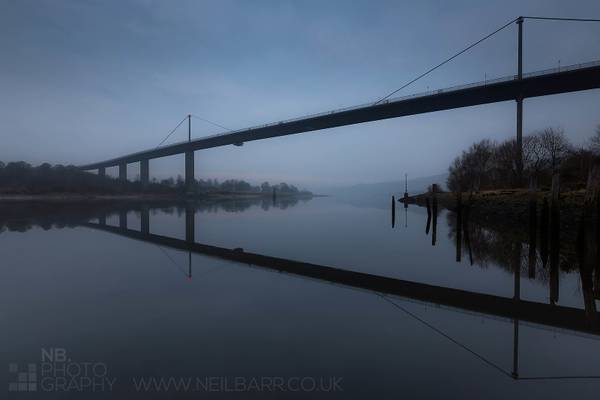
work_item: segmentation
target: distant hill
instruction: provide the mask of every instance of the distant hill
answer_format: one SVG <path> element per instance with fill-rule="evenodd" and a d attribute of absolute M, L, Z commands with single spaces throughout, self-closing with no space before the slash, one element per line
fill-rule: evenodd
<path fill-rule="evenodd" d="M 394 181 L 366 184 L 359 184 L 343 187 L 336 187 L 328 189 L 326 193 L 337 197 L 346 198 L 388 198 L 394 195 L 398 196 L 403 194 L 404 190 L 404 180 L 400 181 Z M 427 190 L 428 186 L 434 183 L 439 184 L 441 189 L 446 190 L 446 182 L 448 173 L 416 178 L 408 180 L 408 191 L 410 195 L 422 193 Z"/>

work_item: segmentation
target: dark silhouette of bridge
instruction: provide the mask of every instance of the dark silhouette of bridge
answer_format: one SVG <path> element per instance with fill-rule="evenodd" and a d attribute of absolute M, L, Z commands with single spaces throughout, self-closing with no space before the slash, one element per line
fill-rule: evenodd
<path fill-rule="evenodd" d="M 513 100 L 517 103 L 516 118 L 516 141 L 518 149 L 522 148 L 523 99 L 529 98 L 594 89 L 600 88 L 600 62 L 595 62 L 523 74 L 523 23 L 525 19 L 545 19 L 575 21 L 590 21 L 599 22 L 600 20 L 528 17 L 518 17 L 468 47 L 380 100 L 362 105 L 229 132 L 191 140 L 191 115 L 188 116 L 189 137 L 187 141 L 125 155 L 107 160 L 80 166 L 83 170 L 98 170 L 99 174 L 105 176 L 105 168 L 119 166 L 119 179 L 127 180 L 127 164 L 139 162 L 142 187 L 146 187 L 149 181 L 149 160 L 184 153 L 185 155 L 185 180 L 188 187 L 194 183 L 194 151 L 229 145 L 240 146 L 246 142 L 393 118 Z M 513 23 L 518 25 L 518 34 L 517 73 L 513 76 L 393 99 L 390 96 L 458 56 Z M 519 150 L 516 162 L 519 176 L 522 172 L 522 156 Z"/>

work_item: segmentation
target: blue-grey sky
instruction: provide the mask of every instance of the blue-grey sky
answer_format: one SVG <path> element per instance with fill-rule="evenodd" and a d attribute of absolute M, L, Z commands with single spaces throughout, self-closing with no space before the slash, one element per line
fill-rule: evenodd
<path fill-rule="evenodd" d="M 0 0 L 0 160 L 76 164 L 96 161 L 156 146 L 184 116 L 190 112 L 231 128 L 240 128 L 375 100 L 518 15 L 560 16 L 600 18 L 599 0 L 490 1 L 170 1 Z M 334 185 L 401 179 L 406 171 L 412 177 L 444 173 L 450 161 L 471 142 L 484 138 L 503 140 L 515 133 L 515 102 L 507 102 L 344 127 L 196 152 L 196 178 L 242 178 L 252 181 L 286 181 L 310 188 Z M 600 59 L 600 24 L 529 21 L 525 22 L 524 72 Z M 397 95 L 401 95 L 515 74 L 516 68 L 516 27 L 510 27 Z M 574 143 L 582 143 L 599 123 L 600 90 L 525 100 L 524 117 L 525 133 L 551 125 L 563 127 Z M 161 177 L 183 173 L 183 155 L 150 161 L 151 176 Z M 216 133 L 219 129 L 195 119 L 193 126 L 194 138 Z M 188 132 L 180 128 L 167 143 L 185 140 Z M 131 164 L 129 174 L 135 177 L 139 166 Z"/>

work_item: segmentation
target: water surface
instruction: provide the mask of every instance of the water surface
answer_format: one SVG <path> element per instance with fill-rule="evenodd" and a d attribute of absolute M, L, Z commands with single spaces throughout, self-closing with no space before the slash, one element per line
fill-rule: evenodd
<path fill-rule="evenodd" d="M 398 208 L 393 228 L 388 200 L 360 206 L 329 197 L 297 201 L 238 201 L 186 204 L 50 205 L 2 206 L 0 227 L 0 305 L 2 357 L 6 364 L 17 364 L 18 371 L 4 375 L 7 389 L 32 362 L 37 368 L 35 392 L 7 391 L 8 397 L 80 398 L 80 391 L 63 392 L 54 374 L 42 383 L 42 349 L 63 349 L 73 363 L 102 362 L 114 384 L 109 388 L 84 388 L 85 396 L 159 398 L 181 396 L 227 398 L 235 397 L 416 398 L 462 397 L 495 398 L 597 398 L 600 385 L 600 344 L 594 319 L 598 297 L 598 270 L 583 273 L 576 243 L 563 233 L 557 259 L 538 243 L 531 263 L 527 227 L 509 227 L 469 217 L 466 230 L 457 229 L 457 216 L 442 210 L 426 234 L 427 211 L 420 207 Z M 136 378 L 218 378 L 216 388 L 147 390 L 134 387 Z M 262 390 L 226 391 L 235 380 L 267 377 L 304 382 L 304 388 L 271 391 L 268 380 Z M 311 382 L 327 382 L 338 378 L 340 389 L 313 388 Z M 424 284 L 416 296 L 404 291 L 406 283 Z M 80 390 L 84 374 L 66 374 Z M 344 275 L 346 271 L 375 275 L 373 286 L 359 274 Z M 471 304 L 459 305 L 456 299 L 464 294 Z M 445 289 L 457 289 L 446 298 Z"/>

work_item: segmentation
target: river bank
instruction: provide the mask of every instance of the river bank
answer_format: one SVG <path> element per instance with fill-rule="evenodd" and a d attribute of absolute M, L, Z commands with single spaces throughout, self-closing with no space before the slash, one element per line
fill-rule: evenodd
<path fill-rule="evenodd" d="M 511 189 L 509 190 L 491 190 L 474 193 L 462 192 L 462 202 L 463 206 L 469 207 L 471 214 L 483 219 L 501 219 L 513 223 L 527 223 L 529 215 L 530 200 L 532 195 L 528 189 Z M 561 226 L 568 228 L 575 225 L 581 217 L 584 202 L 585 190 L 562 192 L 560 196 L 560 206 Z M 457 206 L 457 194 L 449 192 L 438 192 L 436 195 L 438 207 L 454 211 Z M 430 192 L 407 197 L 407 203 L 425 207 L 428 199 L 433 198 Z M 550 191 L 539 191 L 534 194 L 537 205 L 538 214 L 543 206 L 544 199 L 550 200 Z M 400 197 L 399 202 L 403 203 L 404 199 Z"/>

